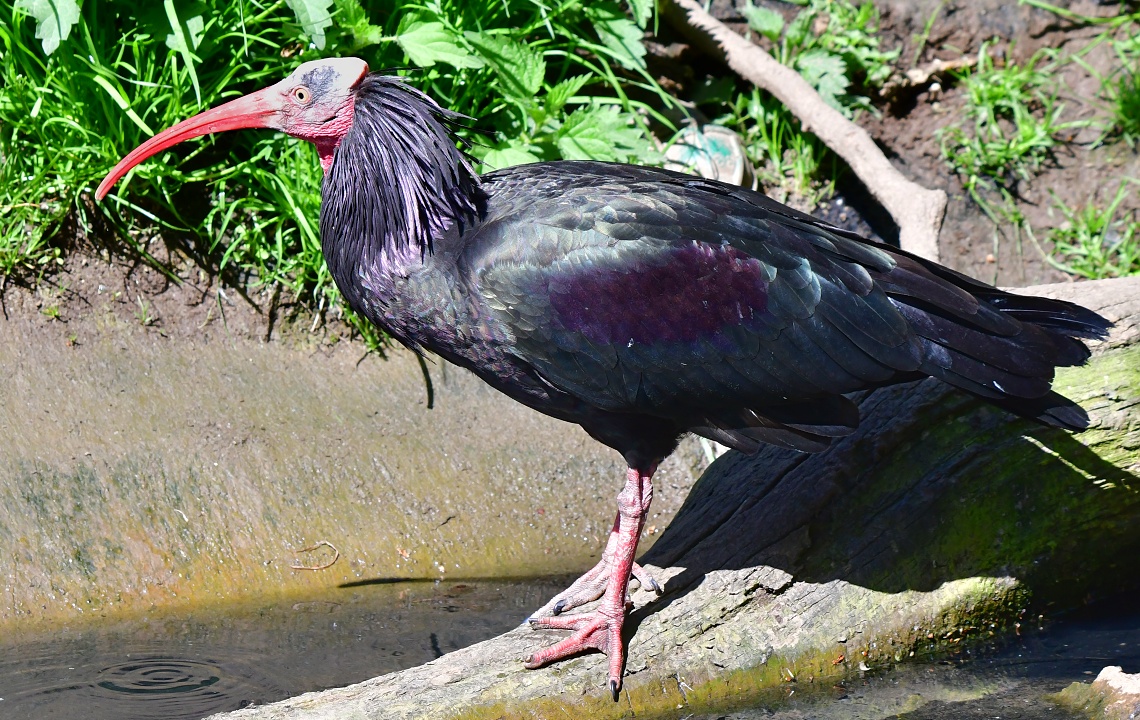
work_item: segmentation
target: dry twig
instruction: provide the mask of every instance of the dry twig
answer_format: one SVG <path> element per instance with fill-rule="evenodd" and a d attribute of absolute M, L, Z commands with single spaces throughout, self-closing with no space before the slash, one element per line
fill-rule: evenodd
<path fill-rule="evenodd" d="M 321 540 L 311 546 L 293 551 L 296 554 L 311 552 L 316 550 L 323 546 L 327 546 L 333 550 L 335 554 L 332 560 L 324 564 L 316 566 L 310 566 L 291 564 L 290 568 L 297 570 L 309 570 L 313 571 L 326 569 L 334 564 L 338 560 L 340 555 L 339 551 L 334 545 L 327 541 Z"/>

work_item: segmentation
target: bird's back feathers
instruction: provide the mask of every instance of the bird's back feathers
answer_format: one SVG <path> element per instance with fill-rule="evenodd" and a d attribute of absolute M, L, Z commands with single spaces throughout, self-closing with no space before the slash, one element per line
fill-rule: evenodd
<path fill-rule="evenodd" d="M 1009 294 L 938 265 L 817 220 L 750 190 L 654 168 L 592 162 L 542 162 L 475 177 L 449 131 L 456 118 L 396 80 L 372 77 L 361 83 L 352 130 L 342 139 L 323 189 L 322 241 L 331 272 L 352 307 L 411 347 L 428 349 L 471 369 L 497 388 L 543 412 L 581 424 L 590 434 L 621 451 L 634 466 L 660 460 L 684 431 L 696 432 L 742 450 L 755 451 L 762 442 L 813 451 L 854 430 L 859 414 L 845 394 L 931 375 L 1026 417 L 1072 429 L 1087 425 L 1083 410 L 1050 390 L 1054 367 L 1083 363 L 1089 353 L 1079 338 L 1103 338 L 1110 323 L 1071 303 Z"/>
<path fill-rule="evenodd" d="M 605 412 L 673 416 L 693 430 L 746 451 L 765 441 L 812 451 L 853 430 L 858 414 L 841 394 L 931 375 L 1016 412 L 1052 424 L 1078 428 L 1087 422 L 1079 408 L 1049 391 L 1055 366 L 1083 363 L 1089 352 L 1076 337 L 1101 337 L 1108 325 L 1097 315 L 1069 303 L 1011 295 L 885 245 L 869 242 L 780 206 L 763 195 L 664 171 L 594 163 L 555 163 L 514 169 L 486 178 L 492 216 L 479 227 L 468 254 L 473 287 L 511 337 L 511 351 L 556 387 Z"/>

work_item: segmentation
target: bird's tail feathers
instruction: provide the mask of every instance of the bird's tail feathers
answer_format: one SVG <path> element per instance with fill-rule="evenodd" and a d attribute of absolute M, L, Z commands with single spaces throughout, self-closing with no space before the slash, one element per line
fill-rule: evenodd
<path fill-rule="evenodd" d="M 898 268 L 882 274 L 881 283 L 891 300 L 919 335 L 924 351 L 919 370 L 1022 416 L 1050 425 L 1076 430 L 1088 427 L 1088 415 L 1074 403 L 1051 390 L 1055 367 L 1084 365 L 1091 353 L 1081 339 L 1104 339 L 1113 323 L 1094 312 L 1066 301 L 1013 294 L 982 283 L 951 270 L 905 254 L 897 256 Z M 930 290 L 935 284 L 943 289 L 937 293 Z"/>
<path fill-rule="evenodd" d="M 1029 323 L 1065 337 L 1101 340 L 1106 338 L 1113 323 L 1091 310 L 1067 301 L 997 291 L 984 299 L 991 305 L 1003 313 L 1024 323 Z"/>

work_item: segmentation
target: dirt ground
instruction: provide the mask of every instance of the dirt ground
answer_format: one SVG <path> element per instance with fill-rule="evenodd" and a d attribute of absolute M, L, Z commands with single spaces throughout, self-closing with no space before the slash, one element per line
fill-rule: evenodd
<path fill-rule="evenodd" d="M 43 332 L 68 345 L 81 344 L 108 326 L 165 337 L 284 339 L 327 351 L 353 334 L 334 314 L 315 318 L 312 311 L 286 294 L 256 287 L 247 277 L 220 274 L 176 244 L 153 239 L 146 250 L 173 267 L 176 278 L 168 277 L 118 245 L 105 245 L 103 240 L 76 235 L 63 266 L 32 284 L 5 278 L 0 293 L 4 319 L 41 325 Z M 962 117 L 963 89 L 946 82 L 939 93 L 925 90 L 882 104 L 878 118 L 866 112 L 858 119 L 903 172 L 925 186 L 945 189 L 950 199 L 940 239 L 943 262 L 960 271 L 1006 287 L 1072 280 L 1047 264 L 1034 244 L 996 229 L 966 193 L 941 156 L 936 131 Z M 984 42 L 991 41 L 993 50 L 1021 63 L 1045 46 L 1072 53 L 1086 46 L 1099 29 L 1070 23 L 1050 13 L 1006 0 L 875 0 L 881 14 L 881 35 L 884 48 L 902 48 L 897 65 L 900 72 L 936 59 L 953 60 L 976 54 Z M 1060 197 L 1072 208 L 1093 199 L 1105 205 L 1125 177 L 1140 177 L 1140 155 L 1120 141 L 1096 146 L 1099 131 L 1092 126 L 1074 133 L 1032 181 L 1020 184 L 1018 205 L 1040 237 L 1064 220 L 1054 205 Z M 1062 80 L 1063 121 L 1104 117 L 1097 73 L 1107 73 L 1115 60 L 1106 44 L 1085 56 L 1086 66 L 1066 64 Z M 892 242 L 897 232 L 890 220 L 849 173 L 839 181 L 838 194 L 815 211 L 831 221 Z M 658 42 L 651 44 L 651 52 L 668 55 L 674 66 L 692 66 L 669 81 L 682 91 L 704 75 L 727 72 L 698 57 L 663 28 Z M 741 0 L 717 0 L 711 8 L 724 21 L 742 30 Z M 1117 3 L 1083 0 L 1064 4 L 1079 13 L 1104 16 L 1118 11 Z M 797 7 L 772 0 L 758 2 L 794 15 Z M 925 24 L 938 11 L 927 40 L 916 55 Z M 1139 191 L 1125 200 L 1125 210 L 1137 207 Z"/>
<path fill-rule="evenodd" d="M 965 98 L 961 88 L 950 84 L 937 96 L 925 91 L 914 98 L 913 108 L 904 106 L 877 118 L 864 118 L 863 123 L 902 171 L 923 185 L 945 189 L 950 199 L 940 238 L 942 260 L 952 268 L 1004 287 L 1066 281 L 1071 277 L 1049 266 L 1032 243 L 995 233 L 993 225 L 973 203 L 941 157 L 935 131 L 961 117 Z M 1044 47 L 1074 54 L 1086 47 L 1101 28 L 1075 25 L 1051 13 L 1007 0 L 878 0 L 882 15 L 881 33 L 886 47 L 901 47 L 900 66 L 910 68 L 919 36 L 932 12 L 942 6 L 916 65 L 976 55 L 983 42 L 991 41 L 991 54 L 1023 63 Z M 1059 225 L 1065 219 L 1055 208 L 1057 197 L 1073 208 L 1093 200 L 1105 206 L 1116 192 L 1122 177 L 1140 177 L 1140 156 L 1121 141 L 1095 145 L 1101 130 L 1090 124 L 1061 145 L 1039 175 L 1018 185 L 1019 207 L 1042 240 L 1046 229 Z M 1094 73 L 1105 75 L 1118 63 L 1107 43 L 1102 43 L 1084 57 L 1087 67 L 1068 62 L 1061 71 L 1059 101 L 1064 103 L 1063 122 L 1104 118 L 1104 102 L 1098 98 L 1101 83 Z M 1117 13 L 1118 3 L 1083 1 L 1057 3 L 1083 15 L 1106 16 Z M 1125 208 L 1136 208 L 1140 203 L 1134 196 L 1125 201 Z"/>

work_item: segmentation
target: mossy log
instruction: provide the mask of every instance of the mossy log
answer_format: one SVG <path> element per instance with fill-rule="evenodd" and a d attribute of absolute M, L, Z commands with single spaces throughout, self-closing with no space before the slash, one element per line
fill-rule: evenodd
<path fill-rule="evenodd" d="M 1056 387 L 1089 411 L 1091 429 L 1076 435 L 1022 421 L 931 379 L 870 393 L 860 399 L 861 430 L 821 455 L 804 455 L 771 448 L 751 458 L 731 452 L 709 467 L 664 535 L 642 559 L 666 586 L 662 598 L 635 592 L 625 687 L 619 704 L 608 699 L 604 658 L 594 653 L 538 671 L 524 671 L 521 658 L 560 635 L 524 627 L 418 667 L 355 685 L 217 717 L 274 719 L 627 717 L 705 708 L 787 682 L 809 685 L 830 677 L 947 652 L 1013 631 L 1023 615 L 1067 607 L 1136 584 L 1140 568 L 1140 278 L 1035 288 L 1031 292 L 1074 299 L 1119 323 L 1086 367 L 1060 370 Z"/>

